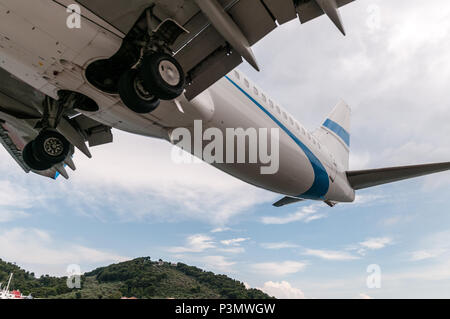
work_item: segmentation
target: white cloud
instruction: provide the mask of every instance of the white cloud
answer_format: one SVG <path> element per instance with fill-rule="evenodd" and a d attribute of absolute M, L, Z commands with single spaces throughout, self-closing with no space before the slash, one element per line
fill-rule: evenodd
<path fill-rule="evenodd" d="M 186 240 L 186 244 L 183 246 L 168 247 L 168 251 L 173 254 L 196 253 L 201 253 L 207 250 L 214 249 L 220 252 L 232 254 L 237 254 L 245 252 L 244 247 L 239 246 L 250 238 L 237 238 L 219 241 L 224 247 L 217 247 L 215 240 L 211 237 L 206 235 L 200 234 L 190 235 Z"/>
<path fill-rule="evenodd" d="M 205 221 L 223 228 L 230 218 L 242 213 L 247 209 L 255 205 L 270 202 L 275 195 L 267 195 L 267 192 L 245 183 L 205 163 L 193 164 L 176 164 L 171 159 L 172 145 L 165 141 L 154 140 L 121 132 L 114 131 L 115 140 L 113 144 L 103 146 L 93 151 L 94 159 L 88 160 L 80 157 L 77 162 L 78 168 L 74 182 L 79 190 L 91 185 L 88 191 L 98 195 L 98 189 L 99 185 L 109 201 L 119 194 L 125 192 L 114 205 L 120 213 L 120 206 L 136 201 L 134 210 L 123 212 L 121 217 L 132 219 L 152 218 L 156 217 L 169 220 L 194 219 Z M 161 208 L 169 205 L 171 214 L 161 214 Z M 127 195 L 130 199 L 126 200 Z"/>
<path fill-rule="evenodd" d="M 219 248 L 218 251 L 226 253 L 237 254 L 246 252 L 244 247 L 236 246 L 238 247 L 223 248 Z"/>
<path fill-rule="evenodd" d="M 398 224 L 401 222 L 406 222 L 407 220 L 407 218 L 403 218 L 402 216 L 392 216 L 387 218 L 380 222 L 384 225 L 387 226 L 393 226 Z"/>
<path fill-rule="evenodd" d="M 379 203 L 384 197 L 383 195 L 377 194 L 370 194 L 364 193 L 366 194 L 356 194 L 355 199 L 355 201 L 351 204 L 354 205 L 363 205 L 375 202 Z"/>
<path fill-rule="evenodd" d="M 377 250 L 382 249 L 389 245 L 393 245 L 393 239 L 389 237 L 378 237 L 374 238 L 369 238 L 355 245 L 349 247 L 348 250 L 357 251 L 357 253 L 363 256 L 365 255 L 368 250 Z"/>
<path fill-rule="evenodd" d="M 262 217 L 262 223 L 267 224 L 286 224 L 294 222 L 301 221 L 305 223 L 311 222 L 311 221 L 325 217 L 325 214 L 316 214 L 320 205 L 314 204 L 312 205 L 300 208 L 297 212 L 280 217 L 272 216 L 268 216 Z"/>
<path fill-rule="evenodd" d="M 381 237 L 377 238 L 370 238 L 360 243 L 360 246 L 371 250 L 376 250 L 381 249 L 392 243 L 392 239 L 389 237 Z"/>
<path fill-rule="evenodd" d="M 344 251 L 323 250 L 313 249 L 307 249 L 302 253 L 305 255 L 313 256 L 318 257 L 322 259 L 329 260 L 338 261 L 342 261 L 359 259 L 359 257 Z"/>
<path fill-rule="evenodd" d="M 450 256 L 450 231 L 441 231 L 433 234 L 423 239 L 420 244 L 421 249 L 416 250 L 409 253 L 411 261 L 420 261 L 430 259 L 434 259 L 442 257 L 446 257 Z"/>
<path fill-rule="evenodd" d="M 25 188 L 19 185 L 15 184 L 8 180 L 0 180 L 0 208 L 5 207 L 12 207 L 22 209 L 30 208 L 32 204 L 33 198 L 30 192 Z"/>
<path fill-rule="evenodd" d="M 211 233 L 216 233 L 229 231 L 232 229 L 228 227 L 218 227 L 213 229 L 212 228 Z"/>
<path fill-rule="evenodd" d="M 87 159 L 77 151 L 74 160 L 78 169 L 70 174 L 70 181 L 61 180 L 54 181 L 34 174 L 25 174 L 13 163 L 0 166 L 0 174 L 4 180 L 0 181 L 0 209 L 11 205 L 20 210 L 42 207 L 55 209 L 54 198 L 62 198 L 77 213 L 86 216 L 91 216 L 103 221 L 136 222 L 177 222 L 185 220 L 198 220 L 212 225 L 218 229 L 227 229 L 226 225 L 230 219 L 235 217 L 258 204 L 271 203 L 276 196 L 239 180 L 205 163 L 195 164 L 174 164 L 171 159 L 171 144 L 165 141 L 152 139 L 114 130 L 114 143 L 92 148 L 93 159 Z M 2 158 L 10 156 L 1 150 Z"/>
<path fill-rule="evenodd" d="M 423 260 L 436 258 L 442 255 L 446 252 L 446 250 L 441 248 L 437 248 L 435 249 L 425 250 L 421 250 L 415 251 L 410 253 L 411 257 L 410 260 L 413 261 L 419 261 Z"/>
<path fill-rule="evenodd" d="M 11 262 L 15 262 L 28 270 L 41 274 L 46 273 L 60 275 L 65 275 L 66 267 L 71 264 L 77 264 L 88 267 L 99 264 L 124 261 L 130 258 L 112 253 L 76 244 L 54 240 L 50 233 L 43 230 L 32 228 L 14 228 L 0 231 L 0 255 L 5 259 Z M 84 271 L 89 270 L 84 267 Z"/>
<path fill-rule="evenodd" d="M 295 248 L 299 247 L 298 245 L 287 242 L 274 242 L 270 243 L 262 243 L 261 246 L 266 249 L 274 249 L 272 250 L 280 249 L 291 248 Z"/>
<path fill-rule="evenodd" d="M 392 243 L 392 239 L 389 237 L 380 237 L 378 238 L 370 238 L 355 245 L 349 247 L 345 250 L 336 250 L 314 249 L 306 249 L 301 253 L 304 255 L 312 256 L 320 258 L 325 260 L 338 261 L 344 261 L 360 259 L 361 257 L 353 254 L 348 251 L 357 251 L 357 253 L 364 256 L 367 250 L 376 250 L 381 249 Z"/>
<path fill-rule="evenodd" d="M 214 255 L 210 256 L 205 256 L 200 258 L 199 261 L 203 264 L 206 269 L 210 269 L 214 271 L 218 271 L 224 273 L 231 273 L 236 272 L 231 267 L 237 263 L 230 261 L 226 257 L 218 255 Z"/>
<path fill-rule="evenodd" d="M 364 169 L 368 167 L 370 163 L 370 155 L 371 154 L 366 151 L 361 153 L 354 152 L 350 152 L 349 165 L 349 166 L 351 170 L 355 170 Z"/>
<path fill-rule="evenodd" d="M 169 252 L 174 253 L 189 253 L 187 252 L 195 253 L 199 253 L 204 251 L 208 249 L 214 248 L 216 247 L 212 237 L 200 234 L 196 234 L 188 237 L 186 241 L 186 245 L 184 246 L 172 247 L 168 249 Z"/>
<path fill-rule="evenodd" d="M 20 218 L 24 218 L 30 216 L 29 214 L 23 211 L 8 210 L 2 209 L 0 207 L 0 223 L 11 222 L 9 221 L 15 220 Z"/>
<path fill-rule="evenodd" d="M 221 242 L 223 245 L 230 246 L 241 245 L 239 244 L 245 241 L 249 240 L 249 238 L 233 238 L 235 239 L 222 240 Z"/>
<path fill-rule="evenodd" d="M 295 273 L 302 271 L 306 267 L 306 263 L 302 262 L 294 261 L 286 261 L 282 262 L 273 262 L 257 263 L 250 266 L 253 270 L 262 274 L 274 276 L 283 276 Z"/>
<path fill-rule="evenodd" d="M 194 256 L 180 256 L 185 260 L 189 260 L 189 262 L 197 264 L 200 268 L 211 271 L 215 272 L 224 273 L 236 273 L 232 266 L 236 264 L 236 262 L 230 260 L 227 257 L 219 255 L 198 256 Z"/>
<path fill-rule="evenodd" d="M 40 200 L 32 197 L 34 196 L 25 188 L 15 184 L 8 180 L 0 180 L 0 223 L 9 222 L 16 219 L 28 217 L 30 215 L 25 211 L 31 207 L 32 207 L 33 200 Z"/>
<path fill-rule="evenodd" d="M 228 256 L 219 255 L 213 254 L 209 255 L 185 254 L 173 255 L 177 260 L 190 265 L 194 265 L 204 270 L 215 272 L 215 273 L 232 274 L 236 273 L 236 270 L 232 267 L 237 263 Z"/>
<path fill-rule="evenodd" d="M 412 280 L 420 280 L 420 284 L 422 285 L 426 284 L 422 281 L 441 281 L 450 279 L 450 258 L 441 258 L 438 262 L 424 266 L 414 267 L 408 268 L 401 271 L 396 271 L 389 273 L 384 273 L 382 278 L 383 282 L 387 282 L 392 281 L 397 282 L 404 280 L 405 282 L 409 282 Z"/>
<path fill-rule="evenodd" d="M 269 295 L 275 297 L 279 299 L 304 299 L 305 297 L 303 292 L 299 289 L 291 286 L 290 282 L 285 281 L 277 282 L 269 281 L 265 282 L 263 288 L 256 288 L 263 291 Z"/>

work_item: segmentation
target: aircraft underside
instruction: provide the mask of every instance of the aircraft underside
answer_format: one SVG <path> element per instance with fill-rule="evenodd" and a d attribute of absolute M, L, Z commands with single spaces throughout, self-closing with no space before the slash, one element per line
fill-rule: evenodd
<path fill-rule="evenodd" d="M 174 131 L 181 128 L 195 134 L 196 121 L 202 121 L 201 135 L 207 134 L 208 129 L 215 129 L 216 134 L 226 136 L 228 128 L 264 130 L 276 129 L 279 140 L 279 158 L 276 163 L 259 159 L 238 163 L 239 154 L 230 160 L 211 161 L 212 165 L 246 182 L 287 196 L 275 205 L 280 206 L 305 199 L 320 200 L 333 207 L 337 202 L 352 202 L 355 197 L 355 190 L 450 169 L 448 163 L 352 172 L 348 166 L 350 142 L 350 109 L 344 102 L 340 102 L 318 130 L 310 133 L 241 73 L 232 70 L 245 60 L 258 71 L 261 67 L 250 47 L 280 25 L 297 18 L 302 24 L 325 14 L 345 36 L 345 30 L 338 9 L 354 0 L 208 0 L 172 0 L 137 0 L 130 6 L 128 1 L 80 0 L 73 4 L 71 0 L 35 0 L 33 7 L 27 0 L 0 0 L 0 116 L 0 141 L 23 170 L 54 178 L 60 175 L 69 178 L 66 167 L 76 170 L 73 155 L 76 149 L 91 158 L 90 147 L 113 142 L 111 128 L 166 140 L 175 144 Z M 239 150 L 222 146 L 215 150 L 222 148 L 223 157 Z M 193 148 L 191 153 L 210 163 Z M 251 147 L 246 145 L 244 149 L 249 159 Z M 260 146 L 261 134 L 255 142 Z M 202 140 L 202 148 L 209 145 Z"/>

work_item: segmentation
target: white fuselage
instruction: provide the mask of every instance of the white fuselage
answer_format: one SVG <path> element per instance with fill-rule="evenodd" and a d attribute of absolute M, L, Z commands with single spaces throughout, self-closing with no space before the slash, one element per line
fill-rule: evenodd
<path fill-rule="evenodd" d="M 198 99 L 205 99 L 205 95 L 213 103 L 214 111 L 208 122 L 208 126 L 220 128 L 225 133 L 226 128 L 279 128 L 279 169 L 277 173 L 264 175 L 259 171 L 263 163 L 253 164 L 212 164 L 216 167 L 242 180 L 259 187 L 290 196 L 309 199 L 345 202 L 354 201 L 354 192 L 348 184 L 344 169 L 335 165 L 332 157 L 325 145 L 321 145 L 314 136 L 303 127 L 278 105 L 257 87 L 252 84 L 241 72 L 235 70 L 219 81 L 202 94 Z"/>
<path fill-rule="evenodd" d="M 308 199 L 347 202 L 354 201 L 354 192 L 348 183 L 345 173 L 345 168 L 336 164 L 326 145 L 320 145 L 317 140 L 258 88 L 256 88 L 240 71 L 233 71 L 191 101 L 181 97 L 175 101 L 165 101 L 152 113 L 143 115 L 134 113 L 123 105 L 118 95 L 112 95 L 100 91 L 88 83 L 84 74 L 86 67 L 93 61 L 112 56 L 121 46 L 123 35 L 90 12 L 86 12 L 80 29 L 69 29 L 64 25 L 68 14 L 63 6 L 49 0 L 35 0 L 32 7 L 29 0 L 0 0 L 0 66 L 20 79 L 42 92 L 55 98 L 59 89 L 71 90 L 82 93 L 96 101 L 99 106 L 99 112 L 83 112 L 86 116 L 117 129 L 137 134 L 170 140 L 170 134 L 175 128 L 184 127 L 192 130 L 194 120 L 202 120 L 204 127 L 216 127 L 225 133 L 226 128 L 279 128 L 279 170 L 274 174 L 260 174 L 261 163 L 213 163 L 216 167 L 244 181 L 265 189 L 286 195 Z M 70 1 L 60 1 L 64 4 L 70 4 Z"/>

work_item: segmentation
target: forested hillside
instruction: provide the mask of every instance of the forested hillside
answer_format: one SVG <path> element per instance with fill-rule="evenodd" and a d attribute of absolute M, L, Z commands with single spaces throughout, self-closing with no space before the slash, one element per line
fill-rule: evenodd
<path fill-rule="evenodd" d="M 18 289 L 25 295 L 31 294 L 36 298 L 93 298 L 116 299 L 124 297 L 151 298 L 224 298 L 266 299 L 270 297 L 258 289 L 246 289 L 243 283 L 232 279 L 224 275 L 219 275 L 180 263 L 174 264 L 161 261 L 152 261 L 149 256 L 132 260 L 96 269 L 83 275 L 81 279 L 82 284 L 81 289 L 68 289 L 66 283 L 67 277 L 42 276 L 37 279 L 34 274 L 26 271 L 13 264 L 0 260 L 0 282 L 6 284 L 10 273 L 14 273 L 11 289 Z"/>

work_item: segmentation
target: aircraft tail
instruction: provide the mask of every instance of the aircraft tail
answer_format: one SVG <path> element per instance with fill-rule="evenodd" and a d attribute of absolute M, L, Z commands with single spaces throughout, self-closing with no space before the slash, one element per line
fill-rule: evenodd
<path fill-rule="evenodd" d="M 340 101 L 335 107 L 326 119 L 320 128 L 315 131 L 314 134 L 317 138 L 330 152 L 335 158 L 336 162 L 340 164 L 344 170 L 348 170 L 349 166 L 350 135 L 351 109 L 344 101 Z"/>

